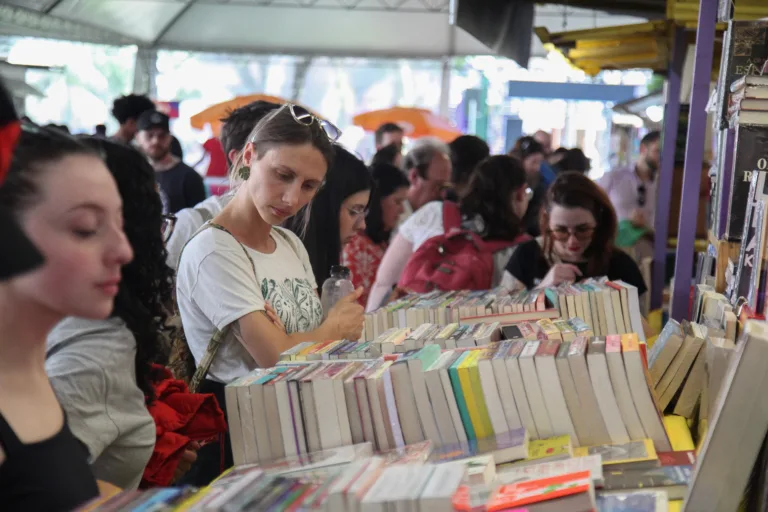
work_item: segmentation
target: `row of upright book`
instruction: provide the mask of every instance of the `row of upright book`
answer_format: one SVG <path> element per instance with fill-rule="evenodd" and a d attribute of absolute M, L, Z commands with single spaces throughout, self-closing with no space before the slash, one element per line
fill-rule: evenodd
<path fill-rule="evenodd" d="M 371 441 L 377 450 L 387 450 L 428 440 L 438 447 L 485 440 L 504 447 L 524 433 L 533 440 L 568 434 L 576 447 L 650 438 L 661 452 L 671 449 L 645 370 L 644 344 L 633 334 L 591 337 L 576 334 L 572 327 L 585 324 L 581 319 L 570 319 L 564 333 L 548 320 L 498 328 L 492 338 L 507 338 L 487 345 L 448 349 L 432 340 L 411 350 L 398 350 L 410 334 L 408 329 L 398 330 L 398 342 L 387 348 L 392 340 L 386 333 L 373 343 L 380 358 L 356 360 L 333 359 L 334 351 L 321 352 L 333 344 L 318 343 L 319 351 L 306 347 L 310 355 L 319 354 L 317 360 L 289 351 L 277 367 L 257 370 L 226 387 L 228 419 L 236 463 L 267 462 L 276 458 Z M 415 331 L 428 331 L 420 326 Z"/>
<path fill-rule="evenodd" d="M 426 294 L 406 296 L 366 316 L 363 340 L 372 341 L 391 328 L 415 328 L 426 323 L 444 326 L 454 323 L 465 325 L 496 322 L 508 324 L 545 319 L 560 319 L 581 318 L 597 336 L 637 333 L 641 341 L 645 341 L 638 297 L 637 288 L 621 281 L 610 281 L 605 278 L 596 278 L 574 284 L 565 283 L 557 287 L 512 292 L 502 289 L 483 291 L 434 292 Z"/>

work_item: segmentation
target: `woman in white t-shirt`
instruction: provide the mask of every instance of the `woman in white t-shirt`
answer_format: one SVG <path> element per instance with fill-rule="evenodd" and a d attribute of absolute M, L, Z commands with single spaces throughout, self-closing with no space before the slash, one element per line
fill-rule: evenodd
<path fill-rule="evenodd" d="M 471 175 L 469 181 L 460 198 L 459 205 L 463 221 L 463 227 L 481 234 L 487 240 L 513 240 L 522 233 L 521 219 L 525 213 L 532 193 L 527 186 L 525 172 L 517 160 L 504 154 L 490 157 L 481 162 Z M 388 298 L 411 257 L 425 241 L 445 233 L 443 222 L 443 202 L 435 201 L 427 204 L 418 210 L 402 224 L 384 256 L 377 272 L 376 281 L 371 290 L 366 309 L 373 312 Z M 499 283 L 512 248 L 494 254 L 494 286 Z"/>
<path fill-rule="evenodd" d="M 312 268 L 305 248 L 296 235 L 278 226 L 310 202 L 323 183 L 334 154 L 333 143 L 341 132 L 333 125 L 319 120 L 300 107 L 286 106 L 268 115 L 257 124 L 233 169 L 232 183 L 241 184 L 230 201 L 205 229 L 192 238 L 182 252 L 177 273 L 177 298 L 185 334 L 195 361 L 199 365 L 214 334 L 230 326 L 198 391 L 215 393 L 224 409 L 223 386 L 259 367 L 271 367 L 278 361 L 280 353 L 301 342 L 335 339 L 359 339 L 364 325 L 363 308 L 356 303 L 360 290 L 343 299 L 329 312 L 325 321 Z M 202 484 L 217 472 L 209 467 L 210 472 L 186 483 Z M 278 323 L 266 315 L 267 303 L 274 309 Z M 231 466 L 231 450 L 225 446 L 226 464 Z M 200 452 L 198 462 L 208 458 L 205 446 Z M 214 460 L 221 454 L 217 451 L 211 455 Z"/>

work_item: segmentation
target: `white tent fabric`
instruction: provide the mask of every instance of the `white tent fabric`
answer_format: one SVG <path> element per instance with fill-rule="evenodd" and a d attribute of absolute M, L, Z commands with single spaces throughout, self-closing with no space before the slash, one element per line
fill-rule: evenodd
<path fill-rule="evenodd" d="M 133 44 L 144 47 L 221 52 L 340 56 L 424 58 L 486 54 L 491 51 L 469 34 L 449 23 L 450 0 L 5 0 L 0 7 L 0 34 L 50 37 L 118 45 Z M 564 12 L 569 30 L 643 21 L 637 18 L 613 16 L 596 12 L 550 5 L 536 7 L 536 26 L 546 26 L 554 31 L 562 30 Z M 532 54 L 543 54 L 541 46 L 535 39 Z"/>

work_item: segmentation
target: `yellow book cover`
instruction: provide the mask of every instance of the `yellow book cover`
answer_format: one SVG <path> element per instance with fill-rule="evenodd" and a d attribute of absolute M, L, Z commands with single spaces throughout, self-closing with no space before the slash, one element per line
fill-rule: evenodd
<path fill-rule="evenodd" d="M 546 335 L 550 339 L 558 340 L 562 340 L 561 332 L 554 324 L 551 319 L 541 319 L 536 322 L 537 324 Z"/>
<path fill-rule="evenodd" d="M 325 342 L 318 342 L 308 346 L 299 352 L 295 357 L 295 361 L 306 361 L 308 354 L 312 353 L 318 350 L 318 346 Z"/>
<path fill-rule="evenodd" d="M 603 466 L 611 467 L 612 465 L 654 461 L 658 459 L 652 440 L 648 439 L 642 439 L 624 443 L 601 445 L 585 447 L 577 447 L 573 449 L 573 457 L 581 457 L 598 454 L 602 456 Z M 673 450 L 677 449 L 673 445 Z"/>
<path fill-rule="evenodd" d="M 562 435 L 545 439 L 529 441 L 528 452 L 528 460 L 532 460 L 553 457 L 573 457 L 573 449 L 571 439 L 569 435 Z"/>
<path fill-rule="evenodd" d="M 693 440 L 692 435 L 685 418 L 677 415 L 668 415 L 664 417 L 664 425 L 671 443 L 673 451 L 683 451 L 694 450 L 695 446 Z"/>
<path fill-rule="evenodd" d="M 480 380 L 478 362 L 488 351 L 492 355 L 495 350 L 489 349 L 487 350 L 476 350 L 469 367 L 470 373 L 470 380 L 474 396 L 476 401 L 481 422 L 489 437 L 495 434 L 493 429 L 485 400 L 481 382 Z M 502 431 L 497 434 L 503 434 Z"/>
<path fill-rule="evenodd" d="M 493 433 L 486 430 L 481 420 L 476 398 L 472 388 L 470 366 L 473 360 L 475 360 L 480 351 L 472 351 L 458 367 L 458 371 L 461 388 L 469 414 L 472 425 L 478 439 L 489 437 Z"/>
<path fill-rule="evenodd" d="M 436 339 L 446 339 L 451 336 L 455 330 L 459 327 L 459 323 L 451 323 L 444 327 L 442 331 L 436 336 Z"/>

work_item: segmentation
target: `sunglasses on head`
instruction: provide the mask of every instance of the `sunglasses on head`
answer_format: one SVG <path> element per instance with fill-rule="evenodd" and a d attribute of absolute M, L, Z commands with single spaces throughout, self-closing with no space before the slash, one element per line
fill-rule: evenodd
<path fill-rule="evenodd" d="M 331 142 L 336 142 L 340 137 L 342 133 L 338 127 L 328 121 L 318 118 L 306 109 L 300 106 L 292 104 L 286 104 L 295 121 L 306 126 L 311 126 L 314 122 L 318 123 L 320 127 Z"/>

